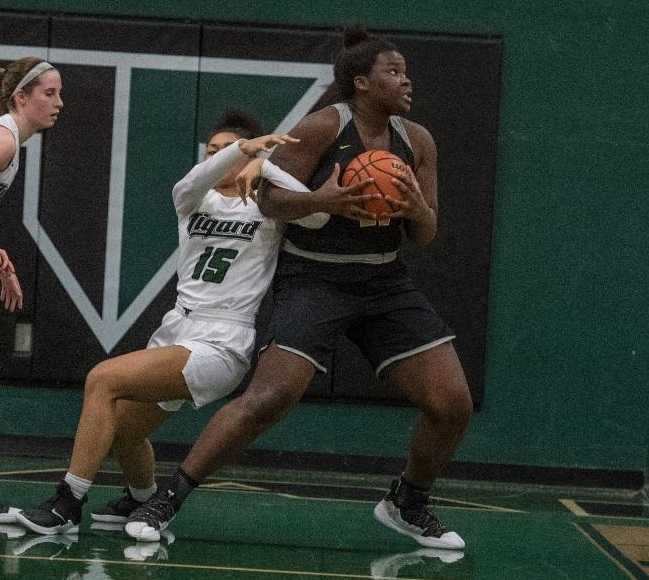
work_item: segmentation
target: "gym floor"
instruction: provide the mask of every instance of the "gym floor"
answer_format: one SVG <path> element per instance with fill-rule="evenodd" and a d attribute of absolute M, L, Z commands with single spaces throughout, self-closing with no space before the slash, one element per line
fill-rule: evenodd
<path fill-rule="evenodd" d="M 90 493 L 79 535 L 37 536 L 12 525 L 0 525 L 0 578 L 88 580 L 225 578 L 234 580 L 339 578 L 346 579 L 435 579 L 524 580 L 649 578 L 649 507 L 638 492 L 630 491 L 466 482 L 442 480 L 434 491 L 437 514 L 464 538 L 468 547 L 462 552 L 425 549 L 409 538 L 394 533 L 375 522 L 371 510 L 389 485 L 390 477 L 237 467 L 222 472 L 192 495 L 159 543 L 139 543 L 127 537 L 119 527 L 91 527 L 90 509 L 122 493 L 119 473 L 107 464 Z M 22 507 L 33 506 L 51 495 L 66 466 L 63 460 L 4 457 L 0 478 L 0 502 Z M 172 472 L 172 464 L 160 464 L 160 477 Z"/>

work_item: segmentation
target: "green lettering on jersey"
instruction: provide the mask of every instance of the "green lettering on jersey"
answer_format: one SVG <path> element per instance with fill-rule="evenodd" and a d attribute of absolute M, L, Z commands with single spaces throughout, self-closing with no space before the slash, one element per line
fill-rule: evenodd
<path fill-rule="evenodd" d="M 238 254 L 238 250 L 230 248 L 214 248 L 209 245 L 199 257 L 192 275 L 192 279 L 201 279 L 206 282 L 217 283 L 221 283 L 230 267 L 232 262 Z"/>

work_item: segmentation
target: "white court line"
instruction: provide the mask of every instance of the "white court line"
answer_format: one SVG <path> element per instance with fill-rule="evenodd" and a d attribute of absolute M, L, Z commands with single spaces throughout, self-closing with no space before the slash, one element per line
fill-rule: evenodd
<path fill-rule="evenodd" d="M 198 491 L 205 491 L 211 493 L 218 492 L 259 494 L 269 494 L 290 499 L 299 499 L 311 501 L 370 504 L 376 504 L 374 500 L 363 500 L 339 498 L 325 498 L 309 496 L 303 496 L 261 488 L 257 488 L 239 483 L 235 480 L 224 481 L 201 485 Z M 444 505 L 435 507 L 441 509 L 476 511 L 489 511 L 503 513 L 514 513 L 527 514 L 527 511 L 462 500 L 458 500 L 436 496 L 430 496 L 435 500 L 458 504 L 457 506 Z M 15 474 L 16 475 L 32 473 L 65 471 L 65 467 L 56 469 L 28 470 L 0 472 L 0 482 L 8 482 L 50 485 L 54 482 L 43 482 L 30 480 L 2 479 L 2 476 Z M 300 483 L 298 485 L 306 485 L 330 487 L 346 487 L 354 490 L 354 486 L 336 486 L 332 484 Z M 97 488 L 123 488 L 123 485 L 93 484 Z M 275 479 L 272 483 L 289 485 L 297 482 L 276 481 Z M 260 480 L 245 480 L 263 484 L 268 483 Z M 237 486 L 237 489 L 228 489 L 223 486 Z M 114 471 L 104 471 L 101 473 L 121 473 Z M 366 489 L 384 489 L 371 487 Z"/>
<path fill-rule="evenodd" d="M 200 489 L 210 493 L 218 492 L 231 493 L 266 494 L 270 494 L 293 499 L 326 502 L 353 503 L 375 505 L 377 501 L 371 500 L 365 500 L 338 498 L 328 498 L 308 496 L 298 496 L 282 492 L 275 492 L 271 490 L 263 491 L 259 491 L 238 489 L 212 488 L 208 485 L 201 485 Z M 484 511 L 506 513 L 517 513 L 526 514 L 529 512 L 508 508 L 504 508 L 496 506 L 485 505 L 469 502 L 462 502 L 458 500 L 445 500 L 460 503 L 465 503 L 468 505 L 451 506 L 447 505 L 433 506 L 442 510 Z"/>
<path fill-rule="evenodd" d="M 18 475 L 34 473 L 47 473 L 61 471 L 65 471 L 68 467 L 61 467 L 59 468 L 35 469 L 26 469 L 10 471 L 0 471 L 0 478 L 7 475 Z M 11 481 L 10 479 L 6 481 Z"/>
<path fill-rule="evenodd" d="M 300 499 L 307 499 L 317 501 L 335 501 L 372 504 L 377 502 L 370 500 L 362 500 L 339 498 L 326 498 L 294 495 L 284 492 L 278 492 L 267 489 L 256 489 L 251 486 L 247 486 L 240 484 L 233 480 L 232 483 L 228 482 L 220 482 L 209 484 L 201 484 L 200 489 L 212 492 L 270 493 L 286 497 Z M 431 496 L 431 499 L 460 505 L 456 506 L 442 505 L 434 506 L 443 509 L 461 509 L 485 511 L 493 511 L 507 513 L 528 513 L 527 511 L 462 500 L 458 500 L 437 496 Z M 321 484 L 299 483 L 298 485 L 325 487 L 346 487 L 353 490 L 355 486 L 337 486 L 329 484 Z M 286 482 L 274 481 L 271 483 L 284 484 L 290 484 L 296 482 Z M 383 488 L 367 487 L 361 489 L 370 489 L 383 490 Z M 240 486 L 235 489 L 228 489 L 227 485 Z M 255 480 L 246 480 L 258 483 L 263 483 L 263 481 Z"/>
<path fill-rule="evenodd" d="M 581 500 L 559 499 L 560 503 L 578 517 L 583 517 L 622 520 L 632 520 L 647 521 L 649 518 L 645 516 L 609 515 L 611 514 L 594 514 L 587 511 L 578 505 L 577 501 L 590 501 L 590 503 L 621 505 L 627 505 L 636 506 L 641 505 L 628 502 L 601 501 L 589 500 Z"/>
<path fill-rule="evenodd" d="M 602 546 L 585 530 L 578 524 L 573 522 L 573 524 L 582 535 L 599 551 L 608 559 L 621 571 L 628 577 L 633 579 L 637 577 L 627 570 L 622 563 L 617 560 Z"/>
<path fill-rule="evenodd" d="M 259 573 L 273 575 L 295 575 L 332 578 L 350 578 L 376 580 L 423 580 L 420 578 L 412 578 L 385 576 L 373 576 L 344 573 L 334 573 L 268 569 L 222 566 L 167 563 L 153 562 L 139 562 L 98 559 L 94 558 L 90 559 L 76 558 L 56 557 L 55 562 L 96 563 L 113 565 L 136 566 L 201 570 L 224 571 L 246 573 Z M 22 556 L 6 555 L 0 554 L 0 558 L 9 559 L 44 561 L 52 562 L 52 559 L 48 557 L 30 556 Z"/>
<path fill-rule="evenodd" d="M 580 517 L 589 516 L 590 514 L 580 507 L 575 500 L 567 499 L 559 499 L 559 502 L 572 513 Z"/>

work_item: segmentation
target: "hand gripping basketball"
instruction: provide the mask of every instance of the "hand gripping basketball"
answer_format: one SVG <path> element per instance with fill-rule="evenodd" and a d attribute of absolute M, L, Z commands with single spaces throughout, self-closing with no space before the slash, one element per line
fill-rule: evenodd
<path fill-rule="evenodd" d="M 378 225 L 389 225 L 390 217 L 395 211 L 386 197 L 402 201 L 402 193 L 392 180 L 406 174 L 407 166 L 399 157 L 388 151 L 372 149 L 364 152 L 353 159 L 347 166 L 343 174 L 341 182 L 343 186 L 352 185 L 372 177 L 374 181 L 361 189 L 361 193 L 375 193 L 381 195 L 377 198 L 363 201 L 363 208 L 377 216 Z M 377 221 L 369 220 L 361 220 L 361 226 L 376 225 Z"/>

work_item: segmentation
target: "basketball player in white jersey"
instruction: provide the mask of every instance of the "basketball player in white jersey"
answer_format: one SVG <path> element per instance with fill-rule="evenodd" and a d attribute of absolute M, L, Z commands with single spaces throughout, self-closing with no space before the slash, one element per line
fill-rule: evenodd
<path fill-rule="evenodd" d="M 125 522 L 129 513 L 155 492 L 153 451 L 147 436 L 187 399 L 197 408 L 228 395 L 238 386 L 249 368 L 255 342 L 255 316 L 274 273 L 284 225 L 263 216 L 254 201 L 241 199 L 236 181 L 237 175 L 256 154 L 273 146 L 298 141 L 286 135 L 270 135 L 253 138 L 257 132 L 252 120 L 240 114 L 230 114 L 208 141 L 206 160 L 194 167 L 173 189 L 173 199 L 178 218 L 180 255 L 178 265 L 178 295 L 175 307 L 164 316 L 161 326 L 152 335 L 147 348 L 104 361 L 91 370 L 86 379 L 83 405 L 69 470 L 57 487 L 56 494 L 36 509 L 19 512 L 17 522 L 38 534 L 72 533 L 78 529 L 86 494 L 98 470 L 111 449 L 122 467 L 129 486 L 124 496 L 93 512 L 92 519 L 101 522 Z M 265 160 L 260 173 L 273 182 L 305 191 L 304 185 Z"/>
<path fill-rule="evenodd" d="M 21 144 L 35 133 L 54 125 L 63 106 L 61 95 L 62 82 L 59 72 L 50 64 L 36 57 L 27 57 L 13 62 L 0 71 L 0 199 L 6 193 L 15 178 L 19 165 L 19 152 Z M 0 301 L 9 312 L 22 309 L 23 295 L 14 266 L 5 250 L 0 247 Z"/>
<path fill-rule="evenodd" d="M 14 180 L 19 167 L 19 153 L 21 144 L 38 131 L 52 127 L 55 123 L 62 108 L 61 91 L 62 86 L 60 74 L 52 65 L 36 57 L 28 57 L 11 62 L 6 68 L 0 68 L 0 199 L 4 196 Z M 14 266 L 5 249 L 0 248 L 0 302 L 8 312 L 12 312 L 23 309 L 23 294 Z M 0 523 L 13 523 L 18 509 L 0 504 Z"/>

